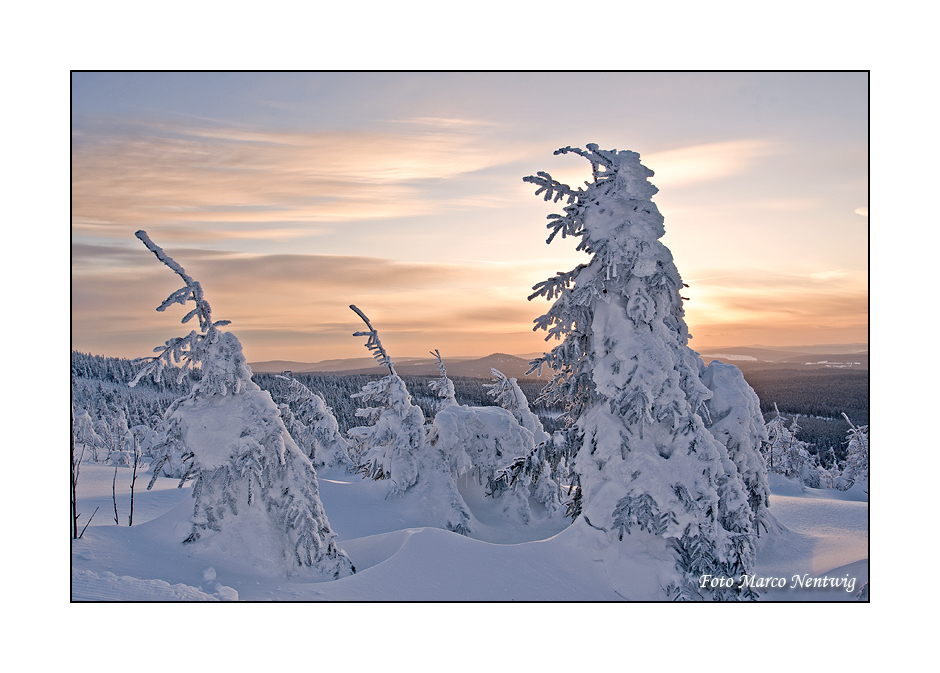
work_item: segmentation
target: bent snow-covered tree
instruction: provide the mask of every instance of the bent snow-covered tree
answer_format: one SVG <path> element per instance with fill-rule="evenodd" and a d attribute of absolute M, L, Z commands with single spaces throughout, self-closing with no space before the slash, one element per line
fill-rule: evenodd
<path fill-rule="evenodd" d="M 776 416 L 766 424 L 768 440 L 764 447 L 764 457 L 769 470 L 790 478 L 800 478 L 804 466 L 808 464 L 810 460 L 807 443 L 795 437 L 800 430 L 798 423 L 799 416 L 789 419 L 780 413 L 775 402 L 774 407 Z"/>
<path fill-rule="evenodd" d="M 535 443 L 539 444 L 548 440 L 550 436 L 544 429 L 537 415 L 531 411 L 528 400 L 518 384 L 517 379 L 507 377 L 497 369 L 491 367 L 490 371 L 493 378 L 493 384 L 482 384 L 489 396 L 493 397 L 500 406 L 512 413 L 519 423 L 533 434 Z"/>
<path fill-rule="evenodd" d="M 286 391 L 284 398 L 287 404 L 282 405 L 282 417 L 291 436 L 316 468 L 325 467 L 353 467 L 348 455 L 349 443 L 340 432 L 338 423 L 331 409 L 320 394 L 310 390 L 297 379 L 280 376 L 277 378 L 285 383 Z M 293 411 L 289 405 L 294 405 Z"/>
<path fill-rule="evenodd" d="M 429 388 L 436 393 L 441 400 L 440 404 L 441 408 L 457 404 L 454 385 L 447 375 L 445 366 L 439 351 L 436 349 L 430 352 L 435 358 L 438 368 L 441 377 L 428 383 Z"/>
<path fill-rule="evenodd" d="M 650 198 L 659 190 L 647 181 L 653 174 L 633 151 L 602 151 L 594 144 L 585 149 L 563 148 L 555 154 L 577 153 L 591 163 L 593 180 L 577 190 L 558 182 L 545 172 L 526 178 L 546 200 L 565 201 L 563 214 L 549 215 L 550 242 L 558 235 L 580 239 L 576 248 L 590 255 L 589 261 L 536 285 L 530 299 L 541 296 L 555 302 L 535 325 L 563 343 L 532 363 L 532 371 L 547 365 L 556 372 L 542 399 L 566 404 L 570 427 L 554 445 L 572 467 L 574 488 L 571 502 L 576 519 L 569 531 L 606 563 L 608 573 L 627 598 L 727 599 L 756 598 L 750 588 L 701 586 L 702 575 L 737 578 L 754 570 L 755 517 L 748 488 L 726 446 L 708 430 L 706 402 L 713 394 L 702 380 L 702 360 L 689 347 L 680 289 L 684 286 L 668 249 L 658 240 L 664 235 L 663 218 Z M 641 557 L 647 561 L 638 565 L 620 559 Z"/>
<path fill-rule="evenodd" d="M 354 336 L 368 336 L 366 346 L 380 365 L 388 368 L 389 374 L 381 379 L 367 383 L 354 397 L 372 405 L 357 410 L 356 415 L 370 421 L 368 426 L 352 428 L 347 432 L 352 442 L 351 450 L 360 472 L 375 480 L 389 480 L 387 498 L 400 497 L 408 493 L 420 493 L 429 524 L 465 535 L 471 531 L 471 513 L 458 491 L 448 464 L 440 448 L 426 443 L 425 418 L 419 406 L 414 405 L 403 381 L 395 371 L 394 366 L 367 316 L 352 304 L 350 308 L 366 323 L 368 331 L 355 332 Z"/>
<path fill-rule="evenodd" d="M 444 399 L 443 406 L 437 413 L 427 435 L 428 446 L 441 453 L 454 479 L 466 477 L 465 488 L 472 488 L 470 481 L 475 479 L 477 486 L 490 485 L 498 472 L 507 468 L 518 457 L 528 455 L 534 448 L 535 444 L 532 432 L 521 425 L 512 413 L 500 407 L 474 407 L 458 404 L 453 394 L 453 383 L 446 375 L 446 371 L 438 351 L 434 351 L 441 376 L 430 385 Z M 526 493 L 520 490 L 494 492 L 490 486 L 491 495 L 498 497 L 502 514 L 521 523 L 530 523 L 532 517 Z"/>
<path fill-rule="evenodd" d="M 184 542 L 221 549 L 282 575 L 307 574 L 337 579 L 355 572 L 346 554 L 338 548 L 320 500 L 314 467 L 292 440 L 269 393 L 254 383 L 240 343 L 234 334 L 217 329 L 229 321 L 214 321 L 200 285 L 141 230 L 135 236 L 187 283 L 156 309 L 162 311 L 175 303 L 196 305 L 183 319 L 184 323 L 198 316 L 200 330 L 166 342 L 132 382 L 151 372 L 158 377 L 163 368 L 175 362 L 183 365 L 182 370 L 201 368 L 202 377 L 189 394 L 172 403 L 164 417 L 162 453 L 154 461 L 154 482 L 164 462 L 179 459 L 182 479 L 193 479 L 194 508 L 191 533 Z"/>

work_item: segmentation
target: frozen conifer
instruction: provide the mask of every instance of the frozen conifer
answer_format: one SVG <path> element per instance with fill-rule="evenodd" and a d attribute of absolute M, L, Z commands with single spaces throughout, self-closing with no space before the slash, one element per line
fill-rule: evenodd
<path fill-rule="evenodd" d="M 765 462 L 769 470 L 789 478 L 802 478 L 804 467 L 809 465 L 811 460 L 807 443 L 797 438 L 800 428 L 798 424 L 798 415 L 791 420 L 780 413 L 775 402 L 775 417 L 766 424 L 768 439 L 763 448 Z"/>
<path fill-rule="evenodd" d="M 446 369 L 438 351 L 431 351 L 437 361 L 441 378 L 431 382 L 430 387 L 443 399 L 442 407 L 437 413 L 427 433 L 426 440 L 429 447 L 440 452 L 454 479 L 468 477 L 481 486 L 492 481 L 497 472 L 507 467 L 516 458 L 530 452 L 534 446 L 533 434 L 521 426 L 512 413 L 497 407 L 473 407 L 459 404 L 456 400 L 452 381 L 446 376 Z M 500 504 L 504 514 L 517 521 L 528 523 L 531 518 L 527 497 L 520 489 L 505 494 L 501 492 L 493 494 L 501 497 Z"/>
<path fill-rule="evenodd" d="M 365 323 L 370 330 L 353 334 L 368 337 L 366 345 L 378 362 L 389 369 L 389 374 L 381 379 L 367 383 L 360 392 L 352 395 L 371 405 L 357 410 L 356 415 L 369 420 L 369 426 L 351 428 L 348 433 L 352 443 L 351 450 L 356 460 L 359 472 L 372 479 L 389 481 L 388 497 L 399 497 L 408 492 L 421 492 L 427 515 L 432 525 L 466 535 L 470 532 L 471 513 L 457 489 L 447 460 L 439 447 L 426 443 L 424 414 L 412 399 L 367 316 L 355 306 L 349 306 Z"/>
<path fill-rule="evenodd" d="M 745 485 L 753 530 L 759 537 L 763 531 L 779 530 L 779 524 L 769 510 L 769 487 L 767 481 L 767 469 L 760 451 L 767 440 L 767 434 L 760 409 L 760 401 L 753 389 L 747 384 L 740 369 L 714 359 L 707 367 L 702 367 L 701 380 L 712 393 L 711 397 L 705 401 L 705 422 L 712 435 L 726 446 L 728 454 Z"/>
<path fill-rule="evenodd" d="M 133 380 L 152 372 L 156 377 L 171 360 L 187 368 L 200 368 L 202 377 L 189 394 L 173 403 L 164 415 L 164 452 L 154 462 L 154 481 L 162 465 L 173 458 L 180 460 L 181 479 L 193 479 L 194 508 L 191 535 L 183 542 L 218 548 L 285 576 L 301 572 L 337 579 L 355 572 L 347 556 L 338 547 L 319 498 L 315 469 L 291 438 L 269 393 L 255 385 L 237 337 L 217 329 L 229 321 L 211 321 L 211 309 L 198 284 L 140 230 L 136 236 L 187 283 L 157 309 L 162 311 L 174 303 L 194 302 L 197 306 L 184 317 L 183 323 L 198 315 L 200 330 L 182 338 L 170 340 Z"/>
<path fill-rule="evenodd" d="M 286 410 L 281 415 L 292 437 L 300 448 L 316 468 L 325 467 L 353 467 L 348 455 L 349 442 L 340 433 L 338 423 L 331 410 L 321 395 L 310 390 L 297 379 L 279 376 L 286 384 L 287 390 L 284 398 L 288 404 L 282 406 Z M 292 411 L 288 405 L 295 406 Z"/>
<path fill-rule="evenodd" d="M 519 424 L 532 432 L 536 445 L 549 440 L 549 435 L 544 429 L 538 416 L 531 411 L 528 400 L 518 384 L 517 379 L 507 377 L 497 369 L 490 368 L 494 383 L 483 385 L 489 395 L 494 398 L 501 407 L 511 412 Z"/>
<path fill-rule="evenodd" d="M 840 490 L 848 490 L 858 483 L 867 493 L 869 478 L 869 436 L 868 425 L 860 426 L 855 426 L 844 412 L 843 415 L 850 427 L 847 433 L 847 455 L 845 467 L 842 474 L 836 482 L 836 487 Z"/>
<path fill-rule="evenodd" d="M 429 352 L 435 357 L 438 368 L 440 374 L 440 378 L 434 380 L 429 383 L 429 387 L 442 399 L 441 406 L 445 407 L 457 404 L 453 382 L 447 377 L 446 368 L 441 357 L 439 350 Z"/>
<path fill-rule="evenodd" d="M 603 151 L 591 144 L 584 150 L 564 147 L 555 154 L 575 153 L 592 162 L 592 181 L 575 190 L 543 172 L 527 178 L 547 200 L 564 201 L 564 213 L 549 216 L 550 242 L 558 235 L 579 239 L 577 248 L 591 256 L 589 261 L 536 285 L 530 299 L 541 296 L 555 303 L 535 324 L 562 343 L 532 363 L 532 371 L 548 364 L 556 373 L 541 399 L 566 405 L 570 429 L 558 452 L 570 455 L 574 482 L 573 511 L 579 515 L 572 527 L 606 564 L 612 577 L 623 574 L 625 583 L 630 570 L 617 566 L 618 545 L 645 549 L 650 558 L 649 579 L 655 596 L 689 599 L 731 599 L 755 597 L 749 589 L 699 587 L 702 574 L 734 578 L 753 570 L 755 560 L 753 519 L 748 490 L 724 443 L 715 439 L 705 423 L 706 401 L 713 395 L 700 378 L 702 362 L 690 348 L 680 292 L 682 282 L 668 249 L 659 240 L 664 234 L 663 219 L 651 198 L 658 190 L 647 179 L 653 175 L 632 151 Z"/>

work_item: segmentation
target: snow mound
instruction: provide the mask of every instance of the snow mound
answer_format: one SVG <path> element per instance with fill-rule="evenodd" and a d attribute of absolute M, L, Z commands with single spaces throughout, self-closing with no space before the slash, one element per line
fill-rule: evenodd
<path fill-rule="evenodd" d="M 118 576 L 110 572 L 103 572 L 99 574 L 89 570 L 80 570 L 72 572 L 72 601 L 238 601 L 238 594 L 236 590 L 216 583 L 212 585 L 213 593 L 207 593 L 203 589 L 180 583 L 172 585 L 163 580 L 147 580 L 126 576 Z"/>

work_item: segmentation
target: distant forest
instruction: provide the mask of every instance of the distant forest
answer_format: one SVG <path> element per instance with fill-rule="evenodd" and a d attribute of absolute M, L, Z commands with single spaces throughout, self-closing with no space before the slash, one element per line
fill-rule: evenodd
<path fill-rule="evenodd" d="M 817 451 L 823 454 L 831 447 L 839 459 L 844 459 L 845 439 L 849 426 L 841 414 L 846 413 L 855 425 L 867 425 L 869 421 L 869 370 L 790 368 L 743 370 L 744 377 L 760 398 L 762 411 L 766 422 L 775 416 L 775 403 L 781 414 L 792 417 L 799 413 L 800 439 L 815 445 Z"/>
<path fill-rule="evenodd" d="M 765 422 L 775 416 L 774 405 L 787 417 L 799 416 L 799 438 L 813 445 L 810 450 L 823 454 L 831 447 L 840 460 L 845 457 L 845 439 L 848 425 L 841 415 L 844 411 L 856 425 L 869 424 L 869 379 L 867 370 L 781 368 L 744 370 L 745 378 L 759 396 Z M 188 393 L 200 372 L 189 372 L 179 384 L 172 372 L 167 372 L 161 384 L 144 379 L 133 389 L 126 386 L 139 369 L 130 360 L 91 355 L 73 351 L 71 373 L 72 403 L 75 410 L 85 409 L 92 418 L 106 418 L 122 410 L 129 426 L 142 425 L 155 429 L 166 407 L 175 399 Z M 375 375 L 294 374 L 295 378 L 313 391 L 321 394 L 332 409 L 342 432 L 367 422 L 354 414 L 362 403 L 351 395 L 360 391 L 367 382 L 382 377 Z M 543 379 L 520 379 L 519 384 L 546 430 L 552 432 L 562 427 L 559 417 L 564 409 L 534 403 L 547 381 Z M 471 406 L 494 406 L 495 402 L 482 386 L 490 380 L 465 377 L 453 377 L 457 402 Z M 429 421 L 435 416 L 440 400 L 428 385 L 436 377 L 404 375 L 404 380 L 413 398 Z M 252 379 L 262 388 L 270 391 L 275 401 L 282 401 L 284 382 L 274 374 L 256 373 Z"/>

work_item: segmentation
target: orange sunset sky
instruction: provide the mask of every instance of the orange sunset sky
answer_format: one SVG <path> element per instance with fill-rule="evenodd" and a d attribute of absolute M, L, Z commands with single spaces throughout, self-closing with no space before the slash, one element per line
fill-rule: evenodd
<path fill-rule="evenodd" d="M 851 343 L 868 341 L 868 73 L 82 73 L 72 74 L 72 131 L 71 317 L 73 350 L 133 358 L 192 328 L 179 324 L 185 309 L 154 310 L 182 282 L 133 236 L 141 227 L 201 284 L 217 318 L 230 320 L 250 362 L 278 359 L 306 362 L 368 355 L 354 332 L 363 327 L 349 303 L 367 312 L 392 357 L 420 356 L 438 348 L 445 357 L 537 353 L 553 346 L 530 326 L 549 306 L 544 300 L 526 301 L 535 283 L 586 260 L 569 238 L 546 245 L 546 217 L 562 206 L 544 202 L 522 178 L 542 170 L 573 186 L 589 178 L 589 163 L 577 156 L 552 156 L 560 146 L 637 150 L 660 191 L 654 199 L 665 218 L 665 236 L 687 288 L 686 319 L 699 353 L 726 346 Z"/>

